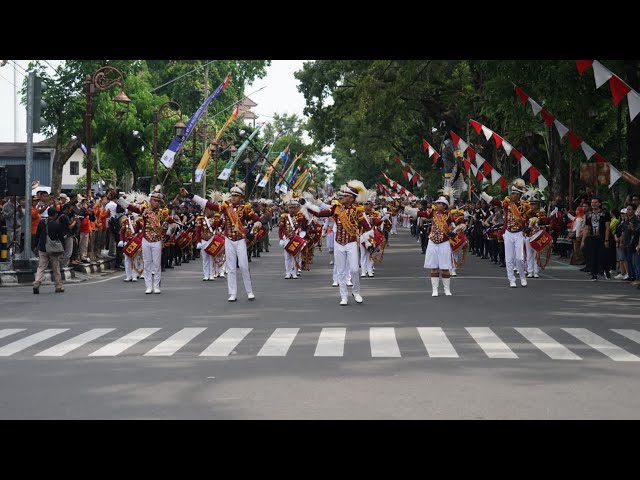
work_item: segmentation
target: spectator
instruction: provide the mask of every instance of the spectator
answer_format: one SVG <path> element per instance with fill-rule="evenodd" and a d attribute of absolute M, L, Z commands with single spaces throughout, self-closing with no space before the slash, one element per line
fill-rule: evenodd
<path fill-rule="evenodd" d="M 55 284 L 55 293 L 61 293 L 65 291 L 62 285 L 60 266 L 61 253 L 50 253 L 46 251 L 46 235 L 52 240 L 58 240 L 64 244 L 64 237 L 63 228 L 57 220 L 58 213 L 54 207 L 49 207 L 47 214 L 47 218 L 42 219 L 39 224 L 36 233 L 37 243 L 39 254 L 39 262 L 33 286 L 33 294 L 39 294 L 39 288 L 42 282 L 45 270 L 50 263 L 51 269 Z"/>

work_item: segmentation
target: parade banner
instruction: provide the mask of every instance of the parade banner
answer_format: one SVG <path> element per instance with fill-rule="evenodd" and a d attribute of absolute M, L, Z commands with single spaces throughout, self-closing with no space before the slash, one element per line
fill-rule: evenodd
<path fill-rule="evenodd" d="M 262 148 L 260 152 L 259 152 L 257 156 L 251 164 L 245 176 L 243 181 L 246 183 L 248 180 L 255 167 L 260 160 L 263 156 L 265 152 L 265 150 L 271 145 L 268 141 Z"/>
<path fill-rule="evenodd" d="M 192 117 L 187 121 L 186 125 L 185 136 L 178 138 L 174 138 L 171 142 L 169 146 L 160 159 L 163 164 L 168 169 L 173 166 L 175 156 L 183 146 L 196 124 L 202 114 L 206 108 L 213 100 L 217 98 L 228 85 L 230 81 L 230 75 L 229 73 L 225 79 L 198 109 Z"/>
<path fill-rule="evenodd" d="M 218 181 L 219 180 L 227 181 L 229 177 L 237 162 L 239 158 L 241 158 L 242 154 L 251 142 L 256 135 L 257 135 L 264 124 L 259 124 L 256 128 L 247 139 L 240 147 L 237 151 L 235 157 L 232 157 L 227 163 L 222 171 L 218 177 Z"/>
<path fill-rule="evenodd" d="M 284 155 L 286 155 L 290 147 L 290 143 L 284 150 L 280 152 L 280 153 L 268 168 L 264 176 L 260 181 L 257 187 L 263 188 L 266 186 L 278 162 L 282 157 Z"/>
<path fill-rule="evenodd" d="M 196 169 L 195 176 L 195 182 L 200 183 L 203 175 L 206 170 L 207 165 L 210 159 L 213 143 L 219 141 L 223 133 L 231 122 L 237 118 L 239 114 L 239 104 L 236 104 L 236 107 L 223 126 L 217 133 L 215 137 L 212 141 L 209 146 L 204 152 L 202 157 Z"/>

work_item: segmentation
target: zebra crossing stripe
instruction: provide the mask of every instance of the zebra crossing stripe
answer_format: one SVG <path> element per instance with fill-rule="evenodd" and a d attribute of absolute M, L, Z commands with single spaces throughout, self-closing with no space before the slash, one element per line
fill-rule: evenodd
<path fill-rule="evenodd" d="M 68 330 L 68 327 L 63 329 L 47 329 L 35 334 L 29 336 L 0 348 L 0 356 L 9 356 L 45 340 Z"/>
<path fill-rule="evenodd" d="M 372 357 L 402 357 L 397 342 L 394 327 L 370 327 L 370 339 L 371 353 Z"/>
<path fill-rule="evenodd" d="M 103 347 L 94 352 L 89 354 L 89 356 L 116 356 L 123 352 L 137 343 L 143 340 L 154 333 L 160 330 L 160 328 L 140 328 Z"/>
<path fill-rule="evenodd" d="M 85 344 L 102 336 L 114 330 L 114 328 L 105 328 L 101 329 L 93 329 L 63 342 L 50 348 L 36 354 L 35 356 L 62 356 L 80 347 Z"/>
<path fill-rule="evenodd" d="M 4 330 L 0 330 L 0 339 L 25 330 L 26 329 L 2 329 Z"/>
<path fill-rule="evenodd" d="M 199 356 L 228 356 L 233 350 L 254 328 L 230 328 L 220 336 L 202 352 Z"/>
<path fill-rule="evenodd" d="M 466 327 L 466 329 L 489 358 L 519 358 L 489 327 Z"/>
<path fill-rule="evenodd" d="M 438 327 L 417 327 L 418 331 L 425 346 L 428 354 L 430 358 L 459 358 L 459 356 L 447 337 L 442 328 Z"/>
<path fill-rule="evenodd" d="M 198 335 L 206 330 L 206 326 L 201 328 L 184 328 L 173 335 L 143 355 L 146 356 L 170 356 L 172 355 Z"/>
<path fill-rule="evenodd" d="M 519 333 L 535 346 L 552 359 L 563 360 L 581 360 L 581 358 L 538 328 L 515 328 Z"/>
<path fill-rule="evenodd" d="M 636 343 L 640 343 L 640 332 L 630 329 L 612 329 L 613 331 L 630 339 L 636 342 Z"/>
<path fill-rule="evenodd" d="M 314 356 L 337 357 L 342 357 L 344 354 L 344 346 L 346 334 L 346 328 L 323 328 L 320 335 L 315 351 Z"/>
<path fill-rule="evenodd" d="M 584 328 L 564 328 L 562 329 L 589 346 L 597 350 L 615 361 L 640 361 L 640 358 L 632 354 Z"/>
<path fill-rule="evenodd" d="M 257 356 L 286 356 L 291 345 L 300 329 L 298 328 L 277 328 L 257 354 Z"/>

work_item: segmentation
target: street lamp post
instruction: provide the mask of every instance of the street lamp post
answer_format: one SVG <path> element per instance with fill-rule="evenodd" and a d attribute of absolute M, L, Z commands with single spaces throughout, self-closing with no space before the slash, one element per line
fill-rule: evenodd
<path fill-rule="evenodd" d="M 237 147 L 233 143 L 229 143 L 224 140 L 218 140 L 214 139 L 210 145 L 211 150 L 213 154 L 214 164 L 214 190 L 218 190 L 217 182 L 218 180 L 218 160 L 222 149 L 226 149 L 228 148 L 232 157 L 237 153 Z"/>
<path fill-rule="evenodd" d="M 91 171 L 92 167 L 91 160 L 91 126 L 92 114 L 91 110 L 92 104 L 92 97 L 96 91 L 104 91 L 116 85 L 120 86 L 120 92 L 117 96 L 113 98 L 114 104 L 114 110 L 118 118 L 122 119 L 127 110 L 121 111 L 115 110 L 118 103 L 124 104 L 128 108 L 130 101 L 124 91 L 124 79 L 122 74 L 119 70 L 112 66 L 104 66 L 96 71 L 93 76 L 87 75 L 84 81 L 86 97 L 85 128 L 86 157 L 87 161 L 87 173 L 86 177 L 87 185 L 86 192 L 87 198 L 91 198 Z"/>
<path fill-rule="evenodd" d="M 176 133 L 176 137 L 184 136 L 186 130 L 186 126 L 182 121 L 181 107 L 176 101 L 171 100 L 164 103 L 153 111 L 153 157 L 154 161 L 153 166 L 153 185 L 158 184 L 158 177 L 157 173 L 158 165 L 158 153 L 157 148 L 158 124 L 161 116 L 166 119 L 174 117 L 178 117 L 178 120 L 174 127 Z M 168 107 L 173 107 L 174 111 L 168 111 Z"/>

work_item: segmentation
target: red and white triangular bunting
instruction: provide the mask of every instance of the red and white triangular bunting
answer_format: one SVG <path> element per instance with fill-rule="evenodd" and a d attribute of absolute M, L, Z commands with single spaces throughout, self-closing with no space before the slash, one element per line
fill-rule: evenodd
<path fill-rule="evenodd" d="M 613 74 L 609 82 L 613 98 L 614 104 L 618 105 L 622 98 L 626 96 L 631 90 L 631 87 L 630 87 L 618 77 Z"/>
<path fill-rule="evenodd" d="M 453 142 L 456 147 L 457 147 L 460 140 L 460 136 L 455 133 L 456 132 L 450 131 L 450 135 Z"/>
<path fill-rule="evenodd" d="M 481 167 L 485 160 L 480 154 L 476 154 L 475 160 L 478 167 Z"/>
<path fill-rule="evenodd" d="M 535 183 L 535 181 L 539 178 L 540 174 L 540 171 L 538 170 L 533 166 L 531 166 L 529 170 L 530 179 L 530 183 Z"/>
<path fill-rule="evenodd" d="M 468 147 L 466 151 L 468 158 L 472 161 L 474 160 L 476 156 L 476 152 L 472 147 Z"/>
<path fill-rule="evenodd" d="M 532 107 L 532 109 L 534 116 L 538 114 L 542 109 L 542 106 L 541 106 L 536 102 L 532 99 L 530 97 L 528 100 Z"/>
<path fill-rule="evenodd" d="M 566 134 L 569 130 L 569 129 L 556 119 L 554 122 L 554 124 L 558 132 L 560 139 L 562 139 Z"/>
<path fill-rule="evenodd" d="M 464 140 L 460 139 L 459 138 L 458 144 L 458 148 L 463 152 L 468 148 L 468 145 Z"/>
<path fill-rule="evenodd" d="M 485 177 L 488 177 L 493 169 L 492 165 L 488 162 L 485 162 L 482 167 L 483 171 Z"/>
<path fill-rule="evenodd" d="M 514 148 L 513 151 L 514 156 L 519 162 L 523 156 L 518 150 Z"/>
<path fill-rule="evenodd" d="M 592 65 L 594 61 L 592 60 L 576 60 L 576 63 L 579 74 L 582 75 L 587 68 Z"/>
<path fill-rule="evenodd" d="M 595 158 L 597 163 L 608 163 L 608 162 L 600 153 L 596 152 L 595 154 Z"/>
<path fill-rule="evenodd" d="M 474 120 L 470 120 L 470 123 L 476 131 L 478 135 L 480 134 L 482 129 L 482 125 L 478 122 Z"/>
<path fill-rule="evenodd" d="M 494 169 L 492 169 L 491 172 L 491 181 L 492 185 L 496 183 L 501 177 L 501 175 Z"/>
<path fill-rule="evenodd" d="M 583 141 L 580 145 L 588 161 L 595 153 L 597 152 L 591 147 Z"/>
<path fill-rule="evenodd" d="M 481 128 L 484 135 L 487 141 L 492 137 L 493 133 L 490 129 L 483 125 Z"/>
<path fill-rule="evenodd" d="M 426 140 L 423 139 L 422 141 L 423 151 L 426 152 L 427 152 L 428 149 L 431 148 L 429 144 Z"/>
<path fill-rule="evenodd" d="M 630 91 L 627 95 L 629 105 L 629 109 L 630 121 L 632 121 L 640 112 L 640 95 L 634 91 Z"/>
<path fill-rule="evenodd" d="M 499 180 L 500 186 L 501 191 L 503 191 L 508 187 L 508 183 L 505 178 L 501 176 Z"/>
<path fill-rule="evenodd" d="M 513 146 L 510 143 L 503 139 L 502 144 L 502 146 L 508 157 L 510 155 L 512 150 L 513 150 Z"/>
<path fill-rule="evenodd" d="M 541 190 L 543 190 L 548 186 L 548 182 L 545 177 L 544 178 L 541 174 L 538 178 L 538 185 Z"/>
<path fill-rule="evenodd" d="M 521 170 L 521 175 L 524 175 L 525 173 L 532 165 L 528 160 L 526 157 L 522 156 L 520 160 Z"/>
<path fill-rule="evenodd" d="M 520 100 L 523 105 L 528 101 L 529 97 L 520 87 L 515 86 L 515 91 Z M 479 131 L 478 134 L 480 133 Z"/>
<path fill-rule="evenodd" d="M 543 108 L 541 111 L 541 114 L 544 121 L 547 126 L 547 127 L 551 127 L 555 119 L 547 110 Z"/>
<path fill-rule="evenodd" d="M 478 170 L 478 169 L 475 165 L 471 164 L 470 165 L 471 170 L 473 173 L 474 177 L 477 176 Z"/>
<path fill-rule="evenodd" d="M 464 168 L 466 170 L 464 171 L 468 173 L 470 169 L 471 163 L 468 159 L 464 159 L 463 162 Z"/>
<path fill-rule="evenodd" d="M 610 163 L 609 162 L 610 176 L 610 180 L 609 187 L 611 188 L 621 176 L 621 173 Z"/>
<path fill-rule="evenodd" d="M 496 148 L 500 148 L 502 144 L 503 140 L 502 137 L 501 137 L 494 132 L 493 131 L 492 138 L 494 139 L 496 146 Z"/>
<path fill-rule="evenodd" d="M 573 150 L 575 150 L 581 145 L 582 141 L 582 139 L 572 131 L 568 131 L 568 140 Z"/>
<path fill-rule="evenodd" d="M 605 67 L 601 63 L 594 59 L 593 65 L 594 73 L 596 88 L 599 88 L 611 78 L 613 74 Z"/>

